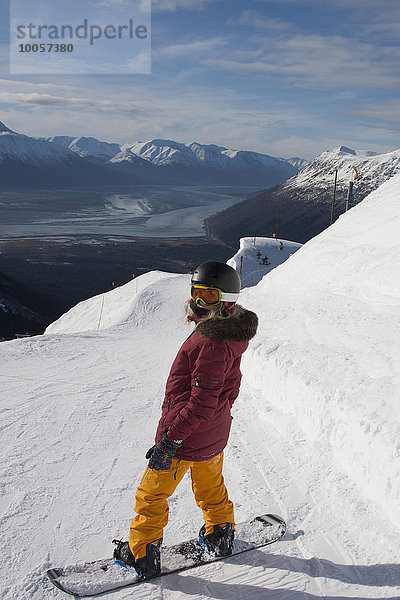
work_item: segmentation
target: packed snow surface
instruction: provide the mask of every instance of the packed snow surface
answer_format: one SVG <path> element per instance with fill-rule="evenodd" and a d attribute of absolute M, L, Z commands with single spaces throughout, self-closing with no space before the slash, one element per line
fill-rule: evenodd
<path fill-rule="evenodd" d="M 396 176 L 262 279 L 258 285 L 243 290 L 240 302 L 260 315 L 259 331 L 242 360 L 243 379 L 241 392 L 234 406 L 231 438 L 225 454 L 225 479 L 240 522 L 265 511 L 280 514 L 288 521 L 288 535 L 274 546 L 107 595 L 110 600 L 241 599 L 305 600 L 396 599 L 400 597 L 399 535 L 400 461 L 399 391 L 400 249 L 398 235 L 400 224 L 400 176 Z M 127 537 L 134 504 L 134 494 L 146 464 L 144 454 L 152 443 L 168 372 L 178 348 L 190 332 L 182 306 L 188 295 L 190 276 L 153 272 L 137 278 L 127 285 L 79 305 L 50 327 L 44 336 L 1 343 L 2 417 L 0 599 L 36 600 L 63 597 L 45 578 L 46 568 L 110 556 L 112 538 Z M 163 538 L 168 545 L 195 536 L 203 520 L 194 502 L 189 481 L 186 477 L 170 502 L 170 521 Z"/>

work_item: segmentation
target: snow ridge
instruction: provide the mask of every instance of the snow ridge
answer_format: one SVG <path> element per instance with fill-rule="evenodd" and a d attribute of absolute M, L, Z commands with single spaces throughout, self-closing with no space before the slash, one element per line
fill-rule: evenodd
<path fill-rule="evenodd" d="M 400 191 L 400 174 L 384 184 L 353 209 L 340 217 L 336 223 L 306 244 L 287 261 L 264 278 L 256 288 L 243 292 L 245 303 L 254 309 L 263 304 L 269 307 L 258 339 L 260 346 L 245 356 L 246 368 L 253 373 L 253 385 L 261 390 L 273 389 L 272 401 L 282 411 L 296 420 L 309 439 L 326 451 L 360 487 L 365 495 L 376 503 L 396 527 L 400 527 L 400 460 L 398 442 L 400 434 L 400 409 L 397 401 L 400 385 L 400 355 L 397 334 L 400 323 L 400 253 L 398 234 L 400 227 L 400 212 L 398 202 Z M 256 361 L 264 366 L 260 380 L 251 364 Z M 273 325 L 279 321 L 279 330 Z"/>

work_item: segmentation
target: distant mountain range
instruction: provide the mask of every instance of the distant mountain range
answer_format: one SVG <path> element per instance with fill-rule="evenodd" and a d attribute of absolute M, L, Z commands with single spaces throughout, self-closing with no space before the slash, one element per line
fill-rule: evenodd
<path fill-rule="evenodd" d="M 54 144 L 44 139 L 27 136 L 13 131 L 0 122 L 0 189 L 19 188 L 28 188 L 63 187 L 82 185 L 101 185 L 123 183 L 130 183 L 132 178 L 116 173 L 108 167 L 83 158 L 68 148 L 58 144 Z"/>
<path fill-rule="evenodd" d="M 119 145 L 114 143 L 102 142 L 92 137 L 86 137 L 74 138 L 66 136 L 55 136 L 47 139 L 47 141 L 61 145 L 70 149 L 82 157 L 86 157 L 112 163 L 136 162 L 136 157 L 143 159 L 154 165 L 163 166 L 179 165 L 186 167 L 233 169 L 262 168 L 276 167 L 278 162 L 279 166 L 287 162 L 299 171 L 310 162 L 298 157 L 286 159 L 278 158 L 256 152 L 232 150 L 212 144 L 208 145 L 203 145 L 196 142 L 185 144 L 171 140 L 157 139 L 145 142 L 138 141 L 134 144 Z"/>
<path fill-rule="evenodd" d="M 37 138 L 15 133 L 0 121 L 0 189 L 24 187 L 37 188 L 75 186 L 108 186 L 140 184 L 205 185 L 213 184 L 270 187 L 287 179 L 298 172 L 308 162 L 298 158 L 286 159 L 269 156 L 261 153 L 239 150 L 231 150 L 220 146 L 195 143 L 185 144 L 170 140 L 156 139 L 149 141 L 122 145 L 101 141 L 91 137 L 56 136 L 47 138 Z"/>
<path fill-rule="evenodd" d="M 250 236 L 271 236 L 275 233 L 279 237 L 304 243 L 329 226 L 334 188 L 335 174 L 337 170 L 337 179 L 334 212 L 334 220 L 344 211 L 350 181 L 354 181 L 354 198 L 356 203 L 361 201 L 364 197 L 394 175 L 400 172 L 400 150 L 378 155 L 374 152 L 357 152 L 345 146 L 341 146 L 318 156 L 299 173 L 273 188 L 257 194 L 242 202 L 209 218 L 206 222 L 208 233 L 218 238 L 233 247 L 237 247 L 240 238 Z"/>

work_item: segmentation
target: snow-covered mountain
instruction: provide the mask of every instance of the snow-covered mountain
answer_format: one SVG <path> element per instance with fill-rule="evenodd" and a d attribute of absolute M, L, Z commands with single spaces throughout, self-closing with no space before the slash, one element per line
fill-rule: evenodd
<path fill-rule="evenodd" d="M 53 136 L 55 137 L 45 138 L 50 142 L 66 147 L 80 156 L 83 157 L 91 158 L 103 161 L 107 161 L 121 151 L 121 147 L 115 143 L 104 142 L 92 137 L 80 137 L 58 136 Z"/>
<path fill-rule="evenodd" d="M 109 163 L 126 170 L 140 158 L 150 165 L 157 167 L 156 176 L 164 178 L 167 182 L 174 181 L 184 183 L 191 182 L 201 184 L 249 185 L 262 186 L 264 181 L 266 186 L 272 186 L 286 179 L 299 170 L 285 159 L 277 158 L 255 152 L 228 149 L 214 144 L 206 145 L 195 142 L 186 145 L 172 140 L 154 139 L 149 141 L 123 145 L 120 152 L 110 159 Z"/>
<path fill-rule="evenodd" d="M 278 158 L 257 152 L 229 149 L 213 144 L 206 145 L 195 142 L 188 144 L 166 139 L 155 139 L 145 142 L 139 142 L 121 145 L 101 141 L 91 137 L 54 136 L 45 139 L 50 142 L 68 148 L 80 156 L 108 161 L 112 164 L 134 163 L 138 164 L 137 157 L 157 166 L 204 168 L 211 169 L 247 169 L 278 168 L 288 176 L 304 167 L 309 162 L 297 157 L 289 159 Z"/>
<path fill-rule="evenodd" d="M 298 189 L 307 190 L 310 194 L 314 189 L 324 190 L 329 187 L 332 192 L 336 169 L 337 171 L 337 191 L 347 190 L 349 181 L 355 181 L 355 193 L 358 200 L 396 174 L 400 172 L 400 149 L 392 152 L 378 155 L 374 152 L 357 152 L 344 146 L 325 152 L 318 156 L 298 174 L 285 183 L 285 187 L 294 190 Z"/>
<path fill-rule="evenodd" d="M 310 164 L 310 161 L 307 160 L 299 157 L 294 157 L 287 159 L 289 163 L 297 169 L 297 171 L 300 171 Z"/>
<path fill-rule="evenodd" d="M 0 122 L 0 164 L 4 163 L 7 159 L 13 159 L 27 162 L 39 165 L 47 161 L 57 161 L 61 162 L 66 161 L 76 161 L 76 154 L 65 148 L 58 145 L 54 145 L 43 139 L 30 137 L 13 131 Z"/>
<path fill-rule="evenodd" d="M 185 144 L 169 140 L 155 139 L 150 141 L 122 145 L 101 141 L 92 137 L 55 136 L 46 138 L 34 138 L 16 133 L 0 124 L 0 168 L 1 186 L 25 185 L 45 187 L 47 183 L 65 183 L 116 184 L 130 184 L 139 183 L 205 185 L 209 184 L 269 187 L 286 180 L 298 171 L 300 163 L 255 152 L 228 149 L 217 145 L 203 145 L 196 142 Z M 33 166 L 40 168 L 38 172 L 32 171 Z M 68 173 L 63 172 L 68 162 Z"/>
<path fill-rule="evenodd" d="M 17 187 L 33 187 L 85 185 L 96 185 L 135 182 L 134 173 L 131 177 L 116 174 L 113 170 L 102 165 L 98 165 L 80 156 L 64 144 L 52 143 L 46 139 L 27 136 L 13 131 L 0 122 L 0 188 Z M 138 177 L 137 181 L 142 182 Z"/>
<path fill-rule="evenodd" d="M 399 559 L 400 500 L 399 405 L 400 384 L 398 334 L 400 323 L 400 252 L 398 232 L 400 227 L 400 175 L 395 176 L 261 280 L 258 285 L 242 291 L 240 303 L 259 314 L 259 330 L 242 360 L 242 389 L 234 405 L 231 438 L 225 453 L 224 476 L 239 522 L 265 511 L 280 513 L 288 521 L 288 533 L 284 541 L 263 550 L 196 569 L 189 574 L 173 575 L 141 586 L 142 598 L 188 599 L 240 598 L 289 600 L 325 598 L 390 599 L 400 598 Z M 152 444 L 169 368 L 179 346 L 190 332 L 182 305 L 189 291 L 190 276 L 152 272 L 108 293 L 83 302 L 50 327 L 46 336 L 0 343 L 2 428 L 1 492 L 1 600 L 40 600 L 60 597 L 45 579 L 46 568 L 109 556 L 112 538 L 128 536 L 134 494 L 146 464 L 144 453 Z M 197 534 L 203 517 L 194 503 L 189 481 L 184 478 L 170 504 L 170 522 L 163 535 L 167 545 Z M 109 594 L 110 600 L 132 599 L 132 588 Z M 20 551 L 25 547 L 29 528 L 29 552 Z"/>
<path fill-rule="evenodd" d="M 231 245 L 236 245 L 241 237 L 270 235 L 274 232 L 278 236 L 304 243 L 328 227 L 331 221 L 331 209 L 334 190 L 335 173 L 337 170 L 337 180 L 334 213 L 334 219 L 344 211 L 350 181 L 354 181 L 354 198 L 356 203 L 361 201 L 365 196 L 394 175 L 400 172 L 400 150 L 378 155 L 373 152 L 357 152 L 344 146 L 341 146 L 318 156 L 298 173 L 273 189 L 267 190 L 210 218 L 207 222 L 210 232 Z"/>
<path fill-rule="evenodd" d="M 15 133 L 15 132 L 8 128 L 4 123 L 0 121 L 0 133 L 8 133 L 12 134 Z"/>
<path fill-rule="evenodd" d="M 206 168 L 222 168 L 235 169 L 269 167 L 278 165 L 289 172 L 287 165 L 288 160 L 272 157 L 258 152 L 232 150 L 212 144 L 206 145 L 195 142 L 186 145 L 172 140 L 154 139 L 150 141 L 123 145 L 120 153 L 111 162 L 121 162 L 127 150 L 128 156 L 134 154 L 157 165 L 169 165 L 200 166 Z"/>

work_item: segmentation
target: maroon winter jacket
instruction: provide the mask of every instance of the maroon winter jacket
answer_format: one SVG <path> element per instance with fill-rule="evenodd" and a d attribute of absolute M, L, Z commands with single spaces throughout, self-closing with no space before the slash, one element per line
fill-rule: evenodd
<path fill-rule="evenodd" d="M 249 340 L 256 334 L 258 322 L 256 314 L 236 305 L 230 318 L 216 317 L 199 322 L 194 331 L 182 345 L 172 365 L 166 385 L 166 392 L 162 408 L 162 415 L 156 432 L 156 442 L 160 440 L 163 434 L 168 428 L 168 438 L 174 440 L 183 440 L 183 444 L 177 456 L 185 460 L 204 461 L 220 453 L 226 446 L 230 432 L 231 418 L 230 410 L 238 394 L 241 380 L 240 362 L 243 352 L 247 349 Z"/>

